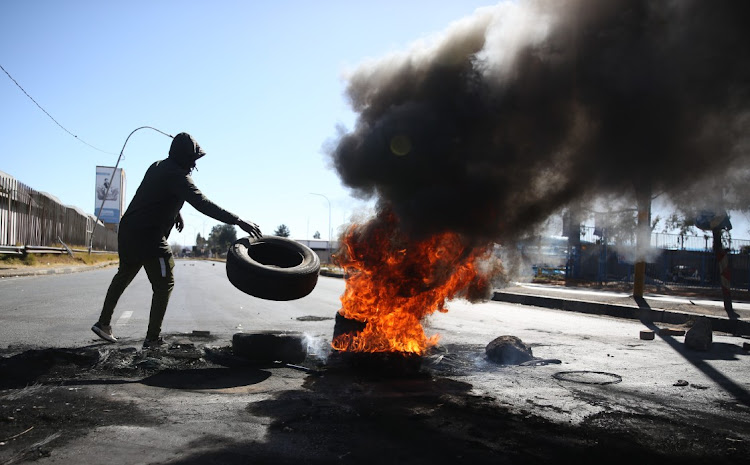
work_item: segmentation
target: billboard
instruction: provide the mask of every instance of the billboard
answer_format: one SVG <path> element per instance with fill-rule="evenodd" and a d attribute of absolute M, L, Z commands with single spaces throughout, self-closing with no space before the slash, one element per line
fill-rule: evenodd
<path fill-rule="evenodd" d="M 98 215 L 101 221 L 106 224 L 119 224 L 121 216 L 124 212 L 125 182 L 125 172 L 120 167 L 114 172 L 114 167 L 96 166 L 95 210 L 95 214 Z"/>

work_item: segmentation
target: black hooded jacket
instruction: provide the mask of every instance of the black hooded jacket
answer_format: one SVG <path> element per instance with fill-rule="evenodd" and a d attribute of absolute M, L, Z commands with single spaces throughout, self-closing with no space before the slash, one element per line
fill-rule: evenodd
<path fill-rule="evenodd" d="M 221 222 L 229 224 L 237 224 L 239 217 L 223 209 L 205 197 L 193 182 L 190 172 L 198 158 L 206 154 L 188 133 L 181 133 L 175 136 L 171 145 L 168 158 L 154 163 L 148 169 L 132 201 L 121 219 L 118 237 L 118 245 L 121 258 L 137 260 L 147 258 L 171 256 L 171 250 L 167 240 L 180 210 L 186 201 L 200 212 Z"/>

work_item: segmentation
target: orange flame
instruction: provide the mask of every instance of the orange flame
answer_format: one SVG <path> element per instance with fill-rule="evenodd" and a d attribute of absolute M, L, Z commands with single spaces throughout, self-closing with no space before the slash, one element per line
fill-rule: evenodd
<path fill-rule="evenodd" d="M 476 261 L 488 254 L 488 247 L 470 249 L 459 234 L 448 232 L 440 233 L 421 240 L 411 240 L 398 230 L 395 215 L 386 213 L 362 226 L 351 226 L 344 237 L 343 246 L 338 262 L 348 275 L 345 292 L 341 297 L 342 308 L 338 312 L 345 318 L 366 323 L 365 328 L 358 333 L 344 333 L 333 338 L 332 347 L 338 351 L 361 352 L 399 352 L 421 354 L 438 342 L 439 335 L 427 337 L 422 326 L 422 319 L 436 311 L 447 312 L 446 300 L 485 293 L 489 287 L 489 279 L 477 270 Z"/>

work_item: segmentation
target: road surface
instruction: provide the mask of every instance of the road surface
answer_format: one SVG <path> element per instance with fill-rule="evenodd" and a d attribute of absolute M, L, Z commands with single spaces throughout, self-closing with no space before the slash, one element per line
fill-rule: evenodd
<path fill-rule="evenodd" d="M 220 337 L 229 338 L 239 327 L 248 330 L 276 329 L 280 321 L 291 329 L 309 327 L 296 322 L 295 317 L 305 316 L 306 308 L 332 318 L 339 307 L 338 298 L 343 290 L 343 282 L 338 279 L 322 278 L 311 296 L 292 302 L 275 302 L 254 298 L 234 288 L 226 277 L 224 264 L 220 262 L 177 260 L 174 271 L 176 283 L 163 325 L 163 333 L 190 332 L 194 330 L 207 330 Z M 111 267 L 82 273 L 6 278 L 0 280 L 0 346 L 67 347 L 85 344 L 97 340 L 89 328 L 97 321 L 105 293 L 117 268 Z M 114 334 L 125 344 L 140 345 L 146 333 L 151 296 L 150 284 L 143 269 L 121 297 L 112 320 Z"/>
<path fill-rule="evenodd" d="M 644 342 L 638 336 L 648 323 L 494 302 L 475 304 L 453 301 L 448 312 L 431 316 L 426 324 L 427 335 L 440 334 L 440 345 L 421 361 L 419 373 L 401 373 L 397 365 L 371 369 L 331 363 L 329 345 L 343 280 L 323 277 L 311 295 L 295 302 L 269 302 L 251 298 L 230 286 L 221 263 L 178 261 L 175 272 L 177 282 L 163 330 L 169 341 L 184 340 L 215 351 L 228 347 L 233 333 L 261 329 L 299 331 L 308 335 L 309 355 L 305 364 L 313 373 L 283 366 L 239 367 L 214 365 L 208 358 L 190 361 L 150 359 L 135 351 L 145 334 L 150 291 L 145 275 L 140 274 L 122 298 L 115 315 L 115 332 L 124 342 L 112 345 L 95 340 L 90 331 L 114 268 L 70 275 L 0 279 L 0 349 L 6 348 L 0 374 L 26 373 L 26 366 L 44 368 L 27 375 L 28 386 L 5 386 L 0 392 L 0 439 L 22 434 L 0 446 L 0 463 L 38 459 L 36 463 L 116 463 L 541 463 L 582 462 L 739 463 L 750 453 L 750 355 L 741 349 L 743 339 L 715 333 L 713 347 L 708 353 L 685 350 L 682 337 L 667 336 Z M 490 341 L 501 335 L 515 335 L 532 347 L 534 357 L 560 361 L 536 366 L 501 366 L 488 361 L 483 350 Z M 204 341 L 189 338 L 191 330 L 211 330 L 212 338 Z M 72 353 L 33 351 L 44 347 L 75 348 Z"/>

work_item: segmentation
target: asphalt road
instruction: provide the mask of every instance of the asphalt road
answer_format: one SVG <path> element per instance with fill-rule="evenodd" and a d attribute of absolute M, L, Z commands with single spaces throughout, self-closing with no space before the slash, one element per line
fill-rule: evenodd
<path fill-rule="evenodd" d="M 308 310 L 333 317 L 338 308 L 338 298 L 343 290 L 343 282 L 339 279 L 321 278 L 313 293 L 305 298 L 291 302 L 275 302 L 254 298 L 234 288 L 226 277 L 224 263 L 218 262 L 177 260 L 174 272 L 176 282 L 163 325 L 163 333 L 176 333 L 203 330 L 228 340 L 237 330 L 255 330 L 278 329 L 280 321 L 289 330 L 307 329 L 312 325 L 299 323 L 296 318 L 305 315 Z M 61 347 L 79 346 L 97 340 L 89 328 L 97 321 L 105 293 L 117 268 L 111 267 L 80 273 L 4 278 L 0 282 L 0 346 Z M 140 345 L 146 333 L 151 296 L 150 284 L 143 269 L 121 297 L 112 320 L 113 331 L 123 344 Z"/>
<path fill-rule="evenodd" d="M 624 457 L 672 463 L 734 463 L 750 450 L 750 356 L 739 338 L 715 333 L 713 348 L 706 353 L 686 350 L 682 337 L 664 336 L 651 341 L 639 340 L 639 332 L 654 325 L 637 321 L 494 302 L 471 304 L 461 301 L 450 302 L 448 312 L 433 315 L 426 324 L 428 335 L 440 333 L 440 346 L 421 361 L 428 378 L 370 378 L 325 366 L 343 280 L 322 276 L 310 297 L 283 303 L 253 299 L 230 286 L 221 263 L 178 261 L 175 272 L 177 282 L 164 325 L 164 334 L 173 339 L 197 329 L 213 332 L 212 345 L 228 345 L 234 332 L 269 329 L 300 331 L 308 335 L 310 357 L 318 360 L 322 376 L 282 367 L 247 372 L 210 371 L 211 381 L 202 383 L 200 373 L 191 369 L 171 373 L 168 378 L 78 380 L 74 387 L 43 385 L 44 395 L 26 394 L 30 399 L 66 395 L 64 405 L 84 402 L 88 411 L 120 412 L 121 420 L 104 413 L 76 428 L 77 434 L 55 436 L 37 463 L 102 463 L 171 463 L 313 463 L 442 463 L 441 458 L 457 463 L 553 463 L 578 458 L 622 463 Z M 139 347 L 146 330 L 150 292 L 145 273 L 138 276 L 123 297 L 115 315 L 115 332 L 124 342 L 114 345 L 97 342 L 90 332 L 114 268 L 79 274 L 0 279 L 0 348 L 13 347 L 94 347 L 101 351 L 131 346 Z M 483 351 L 489 342 L 500 335 L 514 335 L 532 347 L 534 357 L 561 362 L 534 366 L 500 366 L 487 360 Z M 41 426 L 18 440 L 45 441 Z M 23 397 L 20 393 L 0 392 L 1 405 Z M 96 404 L 96 399 L 106 400 L 105 408 Z"/>

